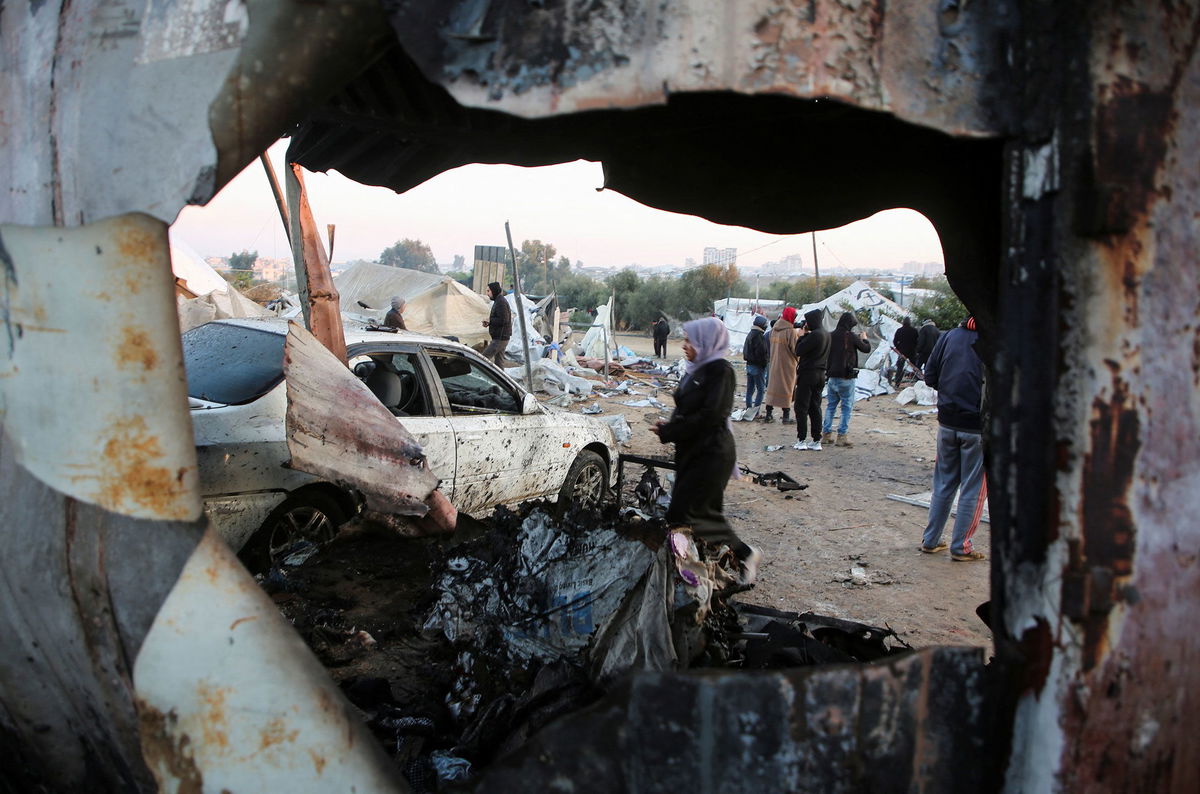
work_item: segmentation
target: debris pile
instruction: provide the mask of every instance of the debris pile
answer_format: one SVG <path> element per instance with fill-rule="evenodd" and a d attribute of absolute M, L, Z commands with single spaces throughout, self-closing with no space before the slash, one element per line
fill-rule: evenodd
<path fill-rule="evenodd" d="M 468 534 L 438 541 L 363 530 L 346 533 L 310 555 L 295 554 L 264 578 L 265 587 L 354 704 L 415 791 L 431 791 L 473 780 L 493 761 L 516 748 L 555 719 L 593 703 L 630 673 L 702 667 L 762 668 L 878 659 L 901 650 L 891 630 L 738 604 L 731 598 L 742 589 L 732 553 L 726 547 L 710 548 L 682 532 L 668 532 L 661 518 L 645 518 L 660 510 L 664 491 L 652 469 L 635 486 L 640 509 L 603 513 L 573 512 L 560 523 L 539 503 L 514 511 L 502 508 Z"/>

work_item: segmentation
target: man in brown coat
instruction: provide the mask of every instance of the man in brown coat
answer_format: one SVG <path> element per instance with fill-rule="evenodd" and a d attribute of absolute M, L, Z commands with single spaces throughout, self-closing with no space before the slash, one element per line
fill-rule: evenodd
<path fill-rule="evenodd" d="M 770 367 L 765 401 L 767 405 L 765 422 L 773 422 L 773 407 L 782 407 L 782 421 L 786 424 L 793 424 L 790 414 L 797 370 L 797 359 L 794 351 L 798 333 L 794 325 L 797 310 L 792 307 L 785 307 L 781 316 L 773 325 L 770 336 Z"/>

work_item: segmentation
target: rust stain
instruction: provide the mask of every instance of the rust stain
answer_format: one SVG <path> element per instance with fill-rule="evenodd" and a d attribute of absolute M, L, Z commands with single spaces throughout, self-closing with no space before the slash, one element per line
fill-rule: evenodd
<path fill-rule="evenodd" d="M 141 265 L 145 263 L 157 261 L 163 254 L 167 246 L 161 234 L 154 233 L 143 222 L 127 218 L 120 220 L 115 233 L 118 254 L 122 262 L 131 265 Z M 141 272 L 135 268 L 126 272 L 123 279 L 125 287 L 131 295 L 141 293 L 143 281 Z"/>
<path fill-rule="evenodd" d="M 281 718 L 274 718 L 264 727 L 260 735 L 260 750 L 265 750 L 274 745 L 285 742 L 294 742 L 300 731 L 294 729 L 289 731 Z"/>
<path fill-rule="evenodd" d="M 258 616 L 246 616 L 248 617 L 243 617 L 236 620 L 229 626 L 229 630 L 232 631 L 237 628 L 241 624 L 250 621 L 258 620 Z"/>
<path fill-rule="evenodd" d="M 203 790 L 203 777 L 192 755 L 190 736 L 185 733 L 176 735 L 176 715 L 172 712 L 165 715 L 138 697 L 136 704 L 141 751 L 148 767 L 154 776 L 160 791 L 174 790 L 181 794 L 201 794 Z M 178 780 L 178 787 L 168 785 Z"/>
<path fill-rule="evenodd" d="M 203 707 L 202 724 L 203 740 L 205 745 L 215 749 L 226 750 L 230 747 L 227 731 L 226 698 L 230 690 L 226 687 L 217 687 L 211 686 L 206 682 L 200 682 L 197 687 L 197 696 Z"/>
<path fill-rule="evenodd" d="M 94 496 L 95 501 L 103 507 L 118 512 L 130 501 L 164 518 L 186 518 L 181 509 L 185 492 L 183 485 L 186 469 L 172 469 L 157 464 L 162 452 L 158 438 L 150 433 L 144 417 L 136 416 L 117 421 L 110 429 L 102 449 L 102 464 L 96 468 L 101 472 L 98 492 Z"/>
<path fill-rule="evenodd" d="M 1064 578 L 1064 583 L 1071 582 L 1078 592 L 1073 594 L 1078 603 L 1075 617 L 1084 624 L 1083 670 L 1090 670 L 1107 649 L 1108 615 L 1115 603 L 1123 598 L 1123 580 L 1132 574 L 1136 530 L 1129 502 L 1137 455 L 1140 445 L 1139 417 L 1127 384 L 1121 379 L 1119 365 L 1109 361 L 1113 384 L 1110 398 L 1099 396 L 1093 402 L 1090 449 L 1083 463 L 1082 543 Z"/>
<path fill-rule="evenodd" d="M 318 777 L 322 774 L 327 762 L 325 758 L 310 748 L 308 752 L 313 761 L 315 770 Z"/>
<path fill-rule="evenodd" d="M 150 336 L 144 329 L 136 327 L 125 327 L 122 331 L 122 337 L 117 350 L 116 363 L 119 368 L 132 368 L 144 371 L 150 371 L 158 364 L 158 355 Z"/>

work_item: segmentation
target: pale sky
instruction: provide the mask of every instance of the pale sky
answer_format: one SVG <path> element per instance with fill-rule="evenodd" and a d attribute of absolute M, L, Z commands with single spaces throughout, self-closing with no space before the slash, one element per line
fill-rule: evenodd
<path fill-rule="evenodd" d="M 651 208 L 613 191 L 597 191 L 603 180 L 599 163 L 580 161 L 531 169 L 505 165 L 469 165 L 448 171 L 400 195 L 385 188 L 360 185 L 338 174 L 306 174 L 305 179 L 318 228 L 337 224 L 333 262 L 361 259 L 375 260 L 386 247 L 403 238 L 417 238 L 430 246 L 438 263 L 449 264 L 460 253 L 470 266 L 475 245 L 505 245 L 504 222 L 509 220 L 515 247 L 528 238 L 555 244 L 559 254 L 588 266 L 683 265 L 688 256 L 700 263 L 705 246 L 738 248 L 738 266 L 755 267 L 799 252 L 806 270 L 811 267 L 812 246 L 809 234 L 780 236 Z M 202 256 L 225 256 L 243 250 L 257 250 L 260 256 L 286 258 L 290 253 L 273 198 L 261 165 L 256 160 L 205 207 L 185 207 L 170 231 Z M 837 229 L 817 233 L 819 261 L 824 272 L 840 266 L 856 270 L 893 269 L 906 262 L 943 262 L 941 246 L 934 228 L 921 214 L 909 209 L 892 209 Z M 281 181 L 286 141 L 280 141 L 269 152 Z"/>

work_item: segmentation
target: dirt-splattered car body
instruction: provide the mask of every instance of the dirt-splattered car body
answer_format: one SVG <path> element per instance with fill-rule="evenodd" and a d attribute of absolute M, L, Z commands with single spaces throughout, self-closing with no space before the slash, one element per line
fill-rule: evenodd
<path fill-rule="evenodd" d="M 381 397 L 387 397 L 399 423 L 419 441 L 429 467 L 441 480 L 440 489 L 462 513 L 482 513 L 496 506 L 542 497 L 556 502 L 574 463 L 585 450 L 600 457 L 606 488 L 615 481 L 617 451 L 610 426 L 585 416 L 540 404 L 501 370 L 469 348 L 446 339 L 416 334 L 346 329 L 351 369 Z M 333 482 L 290 467 L 285 422 L 287 399 L 282 361 L 287 326 L 283 321 L 225 320 L 195 328 L 183 336 L 201 491 L 207 516 L 235 550 L 241 548 L 280 506 L 318 495 L 338 506 L 343 520 L 357 509 L 350 476 Z"/>

